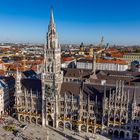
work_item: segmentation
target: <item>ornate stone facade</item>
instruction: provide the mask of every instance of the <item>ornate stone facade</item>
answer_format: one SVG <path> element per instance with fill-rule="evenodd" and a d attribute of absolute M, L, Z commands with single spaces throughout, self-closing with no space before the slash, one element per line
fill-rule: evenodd
<path fill-rule="evenodd" d="M 49 124 L 55 127 L 57 127 L 58 109 L 58 100 L 62 82 L 63 80 L 63 74 L 61 70 L 61 49 L 59 43 L 58 45 L 58 40 L 57 35 L 55 23 L 54 24 L 53 10 L 51 10 L 50 22 L 48 27 L 47 40 L 47 46 L 46 44 L 44 48 L 45 48 L 44 53 L 45 51 L 44 58 L 44 70 L 42 76 L 42 90 L 44 95 L 43 95 L 45 107 L 45 124 Z"/>
<path fill-rule="evenodd" d="M 15 106 L 17 113 L 18 119 L 21 121 L 33 123 L 41 124 L 42 126 L 49 125 L 53 127 L 61 127 L 66 129 L 89 132 L 92 133 L 99 133 L 112 136 L 113 137 L 130 139 L 134 138 L 139 137 L 140 133 L 140 95 L 139 97 L 140 86 L 136 80 L 140 79 L 139 73 L 128 73 L 108 71 L 85 70 L 77 69 L 64 69 L 62 73 L 61 68 L 61 49 L 58 41 L 55 23 L 54 22 L 53 11 L 51 11 L 50 22 L 48 27 L 48 31 L 46 39 L 47 43 L 44 47 L 44 60 L 43 71 L 40 76 L 33 73 L 28 77 L 23 77 L 17 70 L 16 87 L 16 102 Z"/>
<path fill-rule="evenodd" d="M 15 86 L 16 90 L 15 95 L 15 109 L 17 116 L 18 120 L 29 123 L 42 124 L 42 110 L 41 106 L 42 102 L 42 91 L 41 91 L 39 86 L 41 86 L 41 81 L 38 79 L 26 78 L 22 76 L 21 72 L 17 72 L 19 71 L 17 70 L 16 82 Z M 36 86 L 38 87 L 33 87 Z"/>

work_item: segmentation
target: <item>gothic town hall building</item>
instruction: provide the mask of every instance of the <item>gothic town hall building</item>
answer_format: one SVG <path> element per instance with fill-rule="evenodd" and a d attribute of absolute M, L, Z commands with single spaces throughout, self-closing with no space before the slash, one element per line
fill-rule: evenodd
<path fill-rule="evenodd" d="M 15 98 L 15 109 L 17 116 L 18 120 L 23 122 L 30 123 L 39 124 L 43 126 L 49 125 L 56 128 L 60 127 L 64 129 L 76 130 L 81 131 L 92 133 L 98 133 L 108 135 L 112 137 L 121 138 L 132 139 L 139 139 L 140 135 L 140 73 L 108 71 L 102 70 L 96 71 L 93 67 L 93 70 L 75 69 L 61 69 L 61 49 L 59 44 L 53 14 L 51 10 L 50 21 L 46 38 L 46 43 L 44 47 L 44 61 L 42 71 L 41 73 L 37 73 L 32 70 L 22 72 L 22 73 L 17 70 L 16 82 L 15 89 L 16 87 Z"/>

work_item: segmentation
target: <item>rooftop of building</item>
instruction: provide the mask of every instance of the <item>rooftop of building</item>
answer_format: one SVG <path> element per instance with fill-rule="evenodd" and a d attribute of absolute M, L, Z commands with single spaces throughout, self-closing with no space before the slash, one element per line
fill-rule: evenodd
<path fill-rule="evenodd" d="M 125 55 L 124 53 L 124 57 L 126 55 L 131 55 L 140 56 L 140 53 L 127 53 Z"/>
<path fill-rule="evenodd" d="M 31 70 L 23 71 L 22 74 L 23 74 L 25 78 L 29 78 L 36 79 L 37 78 L 37 74 L 34 70 L 30 69 Z"/>
<path fill-rule="evenodd" d="M 82 58 L 77 60 L 77 62 L 82 62 L 89 63 L 93 63 L 93 58 L 92 57 L 90 58 Z"/>
<path fill-rule="evenodd" d="M 128 65 L 128 62 L 124 61 L 125 60 L 115 59 L 110 58 L 112 59 L 98 58 L 97 58 L 96 62 L 99 63 L 108 63 L 117 64 L 124 65 Z M 91 63 L 93 63 L 93 58 L 91 57 L 86 57 L 84 58 L 78 59 L 77 62 Z"/>
<path fill-rule="evenodd" d="M 67 69 L 63 69 L 64 73 L 64 77 L 70 77 L 81 78 L 79 77 L 83 78 L 90 75 L 92 72 L 91 70 L 83 69 L 79 69 L 69 68 L 65 68 Z"/>
<path fill-rule="evenodd" d="M 40 87 L 42 87 L 41 82 L 41 80 L 37 79 L 22 79 L 21 82 L 23 89 L 25 89 L 29 91 L 33 91 L 37 93 L 38 92 L 42 93 L 40 92 L 42 92 L 42 88 Z"/>
<path fill-rule="evenodd" d="M 118 92 L 116 93 L 116 84 L 112 85 L 106 84 L 106 86 L 99 84 L 95 83 L 97 84 L 85 83 L 85 84 L 69 82 L 68 84 L 68 82 L 64 82 L 62 85 L 60 94 L 62 95 L 67 94 L 76 95 L 76 96 L 80 95 L 81 91 L 82 92 L 84 97 L 88 98 L 87 95 L 89 95 L 90 99 L 96 101 L 96 100 L 101 102 L 104 96 L 104 91 L 106 87 L 106 96 L 109 97 L 109 95 L 110 91 L 115 94 L 117 94 Z M 140 105 L 140 97 L 139 93 L 140 87 L 130 86 L 128 86 L 128 85 L 124 87 L 124 93 L 127 98 L 129 93 L 129 98 L 131 102 L 133 99 L 134 94 L 135 94 L 136 102 L 137 105 Z"/>
<path fill-rule="evenodd" d="M 115 53 L 111 53 L 111 57 L 117 57 L 122 58 L 123 57 L 123 53 L 117 52 L 113 52 Z"/>
<path fill-rule="evenodd" d="M 111 83 L 114 84 L 116 80 L 123 80 L 128 84 L 130 85 L 131 84 L 133 85 L 135 81 L 133 80 L 140 79 L 140 72 L 136 72 L 124 71 L 117 71 L 101 70 L 97 70 L 96 73 L 97 78 L 96 82 L 102 83 L 101 82 L 101 80 L 106 80 L 107 83 Z M 93 72 L 91 71 L 93 70 L 82 69 L 66 68 L 68 69 L 63 69 L 64 73 L 64 77 L 83 79 L 89 79 L 87 78 L 91 77 L 90 80 L 91 83 L 96 81 L 93 78 L 92 80 L 92 76 L 91 76 Z"/>
<path fill-rule="evenodd" d="M 97 61 L 97 63 L 110 63 L 124 65 L 128 65 L 128 62 L 124 61 L 125 60 L 115 59 L 108 59 L 98 58 Z"/>

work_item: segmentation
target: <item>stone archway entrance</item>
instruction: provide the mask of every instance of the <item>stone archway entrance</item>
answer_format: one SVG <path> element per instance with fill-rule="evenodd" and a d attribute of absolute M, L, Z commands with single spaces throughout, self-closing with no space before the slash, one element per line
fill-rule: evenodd
<path fill-rule="evenodd" d="M 20 121 L 24 121 L 24 116 L 20 115 Z"/>
<path fill-rule="evenodd" d="M 109 129 L 108 133 L 111 137 L 113 134 L 113 130 L 111 129 Z"/>
<path fill-rule="evenodd" d="M 96 128 L 96 132 L 97 134 L 101 134 L 101 129 L 100 128 Z"/>
<path fill-rule="evenodd" d="M 107 133 L 108 133 L 106 128 L 105 127 L 102 131 L 102 134 L 107 135 Z"/>
<path fill-rule="evenodd" d="M 63 128 L 64 126 L 64 124 L 61 120 L 58 124 L 58 127 Z"/>
<path fill-rule="evenodd" d="M 72 124 L 72 130 L 79 131 L 79 125 L 75 124 Z"/>
<path fill-rule="evenodd" d="M 125 121 L 127 120 L 123 119 L 120 121 L 124 124 L 127 122 Z"/>
<path fill-rule="evenodd" d="M 114 132 L 114 137 L 118 138 L 119 136 L 119 132 L 120 131 L 116 130 Z"/>
<path fill-rule="evenodd" d="M 40 125 L 42 125 L 42 121 L 39 117 L 37 120 L 37 123 Z"/>
<path fill-rule="evenodd" d="M 31 120 L 32 123 L 36 124 L 36 118 L 34 117 L 32 117 Z"/>
<path fill-rule="evenodd" d="M 30 117 L 28 116 L 25 117 L 26 122 L 30 123 Z"/>
<path fill-rule="evenodd" d="M 124 139 L 123 138 L 125 137 L 125 133 L 122 131 L 120 131 L 120 138 Z"/>
<path fill-rule="evenodd" d="M 126 138 L 130 139 L 130 135 L 128 131 L 126 134 Z"/>
<path fill-rule="evenodd" d="M 93 133 L 94 133 L 94 127 L 93 126 L 89 126 L 88 128 L 88 132 Z"/>
<path fill-rule="evenodd" d="M 53 120 L 51 116 L 52 115 L 48 115 L 48 125 L 52 126 L 53 128 Z"/>
<path fill-rule="evenodd" d="M 132 136 L 132 140 L 139 140 L 139 135 L 137 133 L 133 133 Z"/>
<path fill-rule="evenodd" d="M 81 126 L 81 131 L 87 132 L 85 131 L 87 131 L 87 127 L 84 125 Z"/>
<path fill-rule="evenodd" d="M 68 122 L 65 123 L 65 128 L 69 129 L 70 131 L 71 129 L 71 124 Z"/>

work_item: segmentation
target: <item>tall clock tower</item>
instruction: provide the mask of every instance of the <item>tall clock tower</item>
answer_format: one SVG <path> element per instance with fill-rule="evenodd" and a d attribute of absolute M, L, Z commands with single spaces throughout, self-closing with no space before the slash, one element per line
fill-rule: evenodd
<path fill-rule="evenodd" d="M 46 125 L 52 125 L 53 127 L 57 127 L 58 123 L 57 124 L 58 116 L 58 100 L 62 82 L 63 80 L 63 74 L 61 70 L 61 49 L 59 44 L 58 43 L 58 38 L 56 30 L 55 21 L 54 23 L 53 9 L 51 9 L 50 20 L 48 27 L 48 31 L 46 36 L 46 40 L 47 44 L 45 44 L 44 51 L 44 65 L 43 78 L 43 82 L 42 87 L 44 84 L 44 88 L 42 88 L 42 89 L 44 96 L 45 101 L 44 105 L 45 105 L 44 113 Z"/>

